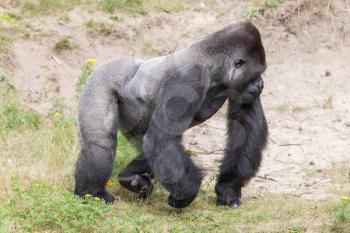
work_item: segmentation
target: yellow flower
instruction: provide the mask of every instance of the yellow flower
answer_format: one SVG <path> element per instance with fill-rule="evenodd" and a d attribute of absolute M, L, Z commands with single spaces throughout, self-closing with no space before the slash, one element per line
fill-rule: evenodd
<path fill-rule="evenodd" d="M 57 119 L 58 118 L 62 115 L 60 112 L 55 112 L 54 115 Z"/>
<path fill-rule="evenodd" d="M 343 195 L 339 197 L 341 198 L 340 199 L 344 201 L 349 201 L 350 200 L 349 196 Z"/>
<path fill-rule="evenodd" d="M 85 194 L 85 198 L 89 198 L 93 196 L 90 194 Z"/>
<path fill-rule="evenodd" d="M 113 181 L 110 177 L 106 183 L 106 187 L 111 188 L 113 187 Z"/>
<path fill-rule="evenodd" d="M 95 59 L 89 58 L 91 59 L 87 59 L 86 62 L 88 64 L 92 64 L 96 62 L 96 59 Z"/>
<path fill-rule="evenodd" d="M 41 185 L 38 183 L 34 183 L 33 186 L 35 187 L 39 187 Z"/>
<path fill-rule="evenodd" d="M 102 199 L 98 197 L 94 197 L 94 200 L 98 202 L 102 201 L 100 200 Z"/>

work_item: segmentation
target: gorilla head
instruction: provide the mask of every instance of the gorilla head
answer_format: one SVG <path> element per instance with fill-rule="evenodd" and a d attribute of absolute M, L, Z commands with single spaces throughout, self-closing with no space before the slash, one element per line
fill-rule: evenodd
<path fill-rule="evenodd" d="M 246 87 L 247 84 L 260 77 L 260 74 L 264 72 L 266 68 L 265 53 L 264 47 L 263 47 L 260 34 L 256 27 L 251 22 L 242 22 L 240 23 L 231 25 L 221 30 L 206 37 L 201 44 L 202 50 L 206 54 L 214 59 L 216 64 L 219 64 L 223 62 L 223 68 L 226 73 L 223 77 L 223 81 L 228 87 L 240 90 Z"/>

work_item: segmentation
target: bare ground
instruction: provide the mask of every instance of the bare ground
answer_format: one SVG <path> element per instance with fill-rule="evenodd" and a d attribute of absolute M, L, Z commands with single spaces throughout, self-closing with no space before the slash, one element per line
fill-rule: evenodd
<path fill-rule="evenodd" d="M 335 187 L 335 173 L 349 172 L 349 169 L 338 164 L 350 164 L 350 50 L 349 40 L 350 24 L 350 3 L 345 0 L 328 1 L 289 1 L 275 10 L 261 10 L 261 16 L 254 20 L 261 31 L 268 58 L 268 69 L 265 75 L 265 88 L 262 98 L 270 130 L 269 145 L 265 151 L 262 165 L 259 173 L 246 188 L 245 195 L 257 196 L 262 191 L 281 193 L 289 193 L 308 199 L 324 199 L 350 188 L 345 186 Z M 75 84 L 81 72 L 80 68 L 87 58 L 97 58 L 96 67 L 118 58 L 134 56 L 145 58 L 167 53 L 181 48 L 205 35 L 233 22 L 243 19 L 242 13 L 247 5 L 241 1 L 220 1 L 213 9 L 202 4 L 199 10 L 174 13 L 152 13 L 145 16 L 132 16 L 120 13 L 123 20 L 119 22 L 112 22 L 105 13 L 87 13 L 78 9 L 68 12 L 69 21 L 50 16 L 41 17 L 32 21 L 30 38 L 18 40 L 13 46 L 12 65 L 1 70 L 7 73 L 18 90 L 23 103 L 42 112 L 47 112 L 51 106 L 52 96 L 58 96 L 63 98 L 74 106 L 76 99 Z M 194 158 L 208 173 L 206 183 L 213 183 L 211 179 L 216 172 L 224 150 L 225 132 L 225 107 L 211 120 L 187 132 L 184 140 L 185 146 L 197 152 Z M 55 43 L 61 36 L 69 36 L 80 48 L 55 54 L 52 49 Z M 105 21 L 108 27 L 103 29 L 94 29 L 96 33 L 88 33 L 85 25 L 91 19 L 98 21 Z"/>

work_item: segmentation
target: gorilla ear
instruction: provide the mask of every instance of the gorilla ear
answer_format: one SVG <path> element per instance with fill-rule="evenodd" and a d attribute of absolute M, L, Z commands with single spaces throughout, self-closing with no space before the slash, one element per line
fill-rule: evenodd
<path fill-rule="evenodd" d="M 234 61 L 234 65 L 236 69 L 238 69 L 246 63 L 243 59 L 238 59 Z"/>

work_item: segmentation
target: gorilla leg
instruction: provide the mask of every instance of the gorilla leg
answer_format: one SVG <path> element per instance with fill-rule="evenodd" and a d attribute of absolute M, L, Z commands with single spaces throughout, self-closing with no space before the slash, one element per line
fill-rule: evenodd
<path fill-rule="evenodd" d="M 116 145 L 117 121 L 118 110 L 117 101 L 117 96 L 112 93 L 108 88 L 107 83 L 106 85 L 95 77 L 91 77 L 88 81 L 80 99 L 79 110 L 79 123 L 81 144 L 82 146 L 80 156 L 76 164 L 76 168 L 75 177 L 76 181 L 74 193 L 82 197 L 88 194 L 99 197 L 108 203 L 114 202 L 114 197 L 105 190 L 105 185 L 112 173 L 113 162 L 115 157 Z"/>
<path fill-rule="evenodd" d="M 217 194 L 217 205 L 228 205 L 235 208 L 240 205 L 241 189 L 246 182 L 255 175 L 260 165 L 263 150 L 266 144 L 268 133 L 267 125 L 262 107 L 260 102 L 260 98 L 258 98 L 249 106 L 244 106 L 236 113 L 229 112 L 234 109 L 234 101 L 230 100 L 229 110 L 228 131 L 228 141 L 224 159 L 220 167 L 220 173 L 218 177 L 218 181 L 215 187 L 215 190 Z"/>
<path fill-rule="evenodd" d="M 173 207 L 178 208 L 182 208 L 188 206 L 194 199 L 197 195 L 201 182 L 202 178 L 200 170 L 195 166 L 190 157 L 185 151 L 181 143 L 181 137 L 184 131 L 188 129 L 192 121 L 195 114 L 199 109 L 203 101 L 207 86 L 204 86 L 201 79 L 204 79 L 202 67 L 190 65 L 184 67 L 180 67 L 172 72 L 169 72 L 169 76 L 164 83 L 161 91 L 146 134 L 144 138 L 143 151 L 154 175 L 162 185 L 170 194 L 168 198 L 168 204 Z"/>
<path fill-rule="evenodd" d="M 145 157 L 143 153 L 140 153 L 134 160 L 129 163 L 123 171 L 119 173 L 118 178 L 120 184 L 125 188 L 131 191 L 139 194 L 139 197 L 144 199 L 148 197 L 151 193 L 153 189 L 153 184 L 152 186 L 151 179 L 146 174 L 151 175 L 151 170 Z"/>

